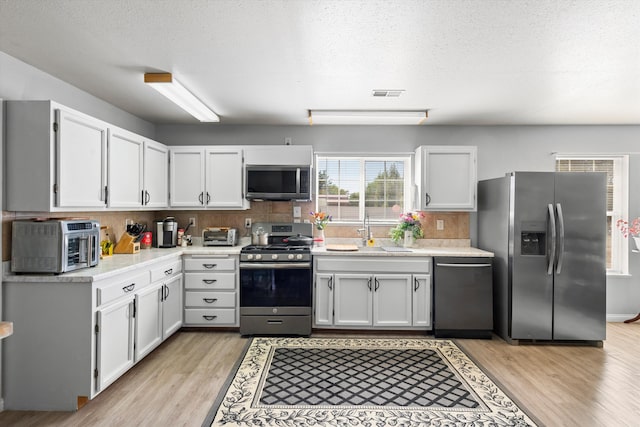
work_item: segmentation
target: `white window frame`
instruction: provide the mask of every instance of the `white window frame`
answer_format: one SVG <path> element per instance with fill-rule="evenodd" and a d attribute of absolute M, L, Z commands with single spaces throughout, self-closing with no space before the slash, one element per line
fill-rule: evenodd
<path fill-rule="evenodd" d="M 616 228 L 616 224 L 619 219 L 628 219 L 629 187 L 629 156 L 625 154 L 556 154 L 556 160 L 613 160 L 614 164 L 613 183 L 614 188 L 613 195 L 613 211 L 607 211 L 607 216 L 611 216 L 612 220 L 611 243 L 611 268 L 607 268 L 607 275 L 629 275 L 629 239 L 624 237 Z"/>
<path fill-rule="evenodd" d="M 319 164 L 319 159 L 336 160 L 360 160 L 359 193 L 364 196 L 366 192 L 366 183 L 364 161 L 403 161 L 405 174 L 403 190 L 404 192 L 404 206 L 402 206 L 402 211 L 398 213 L 398 218 L 401 213 L 411 211 L 413 192 L 412 194 L 413 174 L 413 170 L 412 153 L 383 153 L 369 154 L 365 156 L 360 154 L 330 153 L 316 153 L 314 157 L 315 174 L 314 178 L 315 182 L 315 212 L 320 209 L 318 205 L 319 183 L 318 175 L 320 171 Z M 363 222 L 365 214 L 365 201 L 363 196 L 359 201 L 358 220 L 352 220 L 334 219 L 332 223 L 348 225 L 359 224 Z M 393 225 L 397 224 L 397 218 L 381 219 L 370 218 L 371 224 L 380 225 Z"/>

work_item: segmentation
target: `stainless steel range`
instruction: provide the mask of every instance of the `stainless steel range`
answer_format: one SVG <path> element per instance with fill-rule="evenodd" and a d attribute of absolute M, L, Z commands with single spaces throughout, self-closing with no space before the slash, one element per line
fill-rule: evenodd
<path fill-rule="evenodd" d="M 240 334 L 245 335 L 296 335 L 309 336 L 311 332 L 312 267 L 311 254 L 313 225 L 305 223 L 255 223 L 252 228 L 252 236 L 259 230 L 268 235 L 267 241 L 259 240 L 267 245 L 252 245 L 243 247 L 240 254 Z"/>

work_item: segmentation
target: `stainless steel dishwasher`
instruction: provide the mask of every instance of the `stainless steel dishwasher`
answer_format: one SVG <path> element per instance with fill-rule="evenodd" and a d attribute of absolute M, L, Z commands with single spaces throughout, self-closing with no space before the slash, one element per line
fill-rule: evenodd
<path fill-rule="evenodd" d="M 433 287 L 434 297 L 434 335 L 438 338 L 446 337 L 457 338 L 491 338 L 493 327 L 493 311 L 492 258 L 482 257 L 434 257 L 434 283 Z"/>

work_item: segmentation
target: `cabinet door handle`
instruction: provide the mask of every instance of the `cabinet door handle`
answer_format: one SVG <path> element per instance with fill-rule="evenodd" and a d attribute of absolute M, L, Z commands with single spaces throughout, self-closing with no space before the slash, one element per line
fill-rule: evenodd
<path fill-rule="evenodd" d="M 414 291 L 417 291 L 419 289 L 420 283 L 418 279 L 416 278 L 414 278 Z"/>
<path fill-rule="evenodd" d="M 203 298 L 203 301 L 206 303 L 211 304 L 217 301 L 219 299 L 215 298 Z"/>
<path fill-rule="evenodd" d="M 170 292 L 170 290 L 168 286 L 166 285 L 164 285 L 165 293 L 164 300 L 167 300 L 169 296 Z"/>
<path fill-rule="evenodd" d="M 203 204 L 203 197 L 204 193 L 202 192 L 201 192 L 198 197 L 198 199 L 201 205 Z"/>
<path fill-rule="evenodd" d="M 333 277 L 330 277 L 328 281 L 328 287 L 331 291 L 333 288 Z"/>
<path fill-rule="evenodd" d="M 371 276 L 368 280 L 368 284 L 367 282 L 368 288 L 371 292 L 372 290 L 372 280 Z"/>
<path fill-rule="evenodd" d="M 427 193 L 425 193 L 425 206 L 428 206 L 430 204 L 431 200 L 431 198 L 429 194 Z"/>
<path fill-rule="evenodd" d="M 145 203 L 143 204 L 148 205 L 150 201 L 150 194 L 149 192 L 145 190 Z"/>
<path fill-rule="evenodd" d="M 212 269 L 216 267 L 218 265 L 216 264 L 202 264 L 204 268 L 208 269 Z"/>
<path fill-rule="evenodd" d="M 127 293 L 133 291 L 135 287 L 135 283 L 133 283 L 131 284 L 122 288 L 125 293 Z"/>
<path fill-rule="evenodd" d="M 379 290 L 380 284 L 377 278 L 375 280 L 375 286 L 374 291 L 377 292 L 378 288 Z"/>
<path fill-rule="evenodd" d="M 217 316 L 215 315 L 203 315 L 202 317 L 206 320 L 211 321 L 217 318 Z"/>
<path fill-rule="evenodd" d="M 206 284 L 212 284 L 216 282 L 218 280 L 216 279 L 202 279 L 202 281 Z"/>
<path fill-rule="evenodd" d="M 169 269 L 164 271 L 165 275 L 171 275 L 173 273 L 173 269 L 171 268 Z"/>
<path fill-rule="evenodd" d="M 206 192 L 206 204 L 208 205 L 211 199 L 209 192 Z"/>

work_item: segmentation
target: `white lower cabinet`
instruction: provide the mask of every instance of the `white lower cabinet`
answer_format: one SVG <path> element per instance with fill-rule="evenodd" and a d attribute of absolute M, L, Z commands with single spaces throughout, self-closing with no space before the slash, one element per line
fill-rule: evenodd
<path fill-rule="evenodd" d="M 134 296 L 130 295 L 97 311 L 97 358 L 96 375 L 97 379 L 96 390 L 102 390 L 117 379 L 134 365 Z"/>
<path fill-rule="evenodd" d="M 315 257 L 314 308 L 314 326 L 319 327 L 351 328 L 358 327 L 389 329 L 431 329 L 431 282 L 430 277 L 431 257 L 359 257 L 353 256 L 331 257 Z"/>
<path fill-rule="evenodd" d="M 183 302 L 183 282 L 182 275 L 179 275 L 165 282 L 164 286 L 165 292 L 163 296 L 162 307 L 162 336 L 164 340 L 180 329 L 183 324 L 183 311 L 184 307 Z"/>
<path fill-rule="evenodd" d="M 158 346 L 162 341 L 162 294 L 164 291 L 164 283 L 157 283 L 143 289 L 141 292 L 136 293 L 135 298 L 136 317 L 135 322 L 135 360 L 138 361 Z"/>
<path fill-rule="evenodd" d="M 238 255 L 204 256 L 193 255 L 184 257 L 185 296 L 184 323 L 189 326 L 239 326 L 238 271 L 237 273 Z"/>

